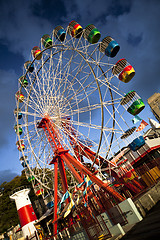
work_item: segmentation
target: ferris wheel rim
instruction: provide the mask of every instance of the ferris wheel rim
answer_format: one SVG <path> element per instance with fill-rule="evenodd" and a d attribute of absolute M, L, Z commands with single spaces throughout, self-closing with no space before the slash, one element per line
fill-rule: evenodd
<path fill-rule="evenodd" d="M 98 155 L 101 144 L 103 132 L 103 117 L 104 119 L 103 110 L 103 103 L 102 96 L 100 100 L 101 102 L 101 114 L 102 118 L 101 127 L 101 134 L 98 147 L 96 154 L 95 160 Z M 53 48 L 57 46 L 59 47 L 63 47 L 66 45 L 62 44 L 57 44 L 50 46 L 42 50 L 42 53 L 48 50 L 49 49 Z M 83 55 L 76 49 L 69 49 L 69 47 L 64 50 L 62 50 L 62 49 L 56 52 L 54 52 L 52 56 L 57 54 L 63 51 L 72 50 L 76 51 L 78 53 L 83 57 Z M 91 70 L 92 68 L 92 73 L 94 76 L 95 81 L 96 79 L 97 86 L 99 86 L 99 84 L 94 73 L 94 71 L 89 62 L 84 57 L 84 59 L 86 62 L 90 67 Z M 50 57 L 50 55 L 41 66 L 38 71 L 37 73 L 38 75 L 40 71 L 47 61 L 49 61 Z M 115 120 L 115 116 L 113 119 L 112 135 L 114 135 L 114 130 Z M 36 75 L 35 78 L 30 88 L 30 92 L 32 90 L 32 86 L 36 80 Z M 98 66 L 104 75 L 105 76 L 105 75 L 100 65 L 98 63 Z M 31 63 L 32 65 L 35 62 L 36 58 L 35 57 Z M 115 112 L 114 107 L 114 103 L 112 102 L 113 110 L 113 112 Z M 111 96 L 112 95 L 112 90 L 111 90 L 110 86 L 109 88 Z M 29 70 L 27 70 L 25 74 L 25 76 L 27 75 Z M 111 140 L 109 149 L 111 147 L 112 143 L 112 140 Z M 27 102 L 29 101 L 29 93 L 28 95 Z M 99 87 L 99 92 L 101 97 L 101 92 Z M 109 87 L 110 85 L 110 83 L 108 81 L 108 85 Z M 19 106 L 19 100 L 18 102 L 18 108 Z M 20 88 L 21 91 L 22 87 L 22 85 Z M 27 105 L 27 110 L 28 108 L 28 103 Z M 113 100 L 112 96 L 111 97 L 112 100 Z M 18 117 L 17 115 L 17 119 L 18 120 Z M 109 152 L 110 149 L 107 151 Z M 107 77 L 104 78 L 108 79 L 107 78 Z M 27 117 L 28 119 L 28 114 Z M 28 124 L 27 127 L 28 129 Z M 94 161 L 93 164 L 94 166 Z M 19 122 L 17 121 L 17 123 Z"/>

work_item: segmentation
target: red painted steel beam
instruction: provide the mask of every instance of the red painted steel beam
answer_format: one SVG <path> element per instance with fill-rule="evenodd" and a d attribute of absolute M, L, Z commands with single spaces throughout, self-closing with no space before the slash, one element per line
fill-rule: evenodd
<path fill-rule="evenodd" d="M 105 183 L 94 175 L 86 168 L 79 162 L 67 152 L 64 153 L 60 154 L 61 158 L 66 162 L 67 165 L 67 161 L 68 161 L 81 172 L 84 173 L 89 176 L 92 181 L 93 182 L 97 184 L 97 185 L 105 190 L 109 193 L 119 201 L 122 201 L 126 199 L 122 196 L 112 188 Z"/>
<path fill-rule="evenodd" d="M 76 153 L 80 152 L 81 154 L 90 160 L 94 162 L 94 161 L 96 154 L 96 153 L 92 151 L 92 150 L 87 147 L 80 144 L 80 146 L 77 145 L 74 150 L 75 150 Z M 102 157 L 100 156 L 99 155 L 97 159 L 96 157 L 95 164 L 98 165 L 100 164 L 98 163 L 103 164 L 103 162 L 106 166 L 106 168 L 109 164 L 113 166 L 114 166 L 116 165 L 111 162 L 107 161 Z"/>
<path fill-rule="evenodd" d="M 59 169 L 61 177 L 62 183 L 63 192 L 65 195 L 65 193 L 68 189 L 67 179 L 65 170 L 64 163 L 60 157 L 58 157 Z"/>
<path fill-rule="evenodd" d="M 54 235 L 58 234 L 57 233 L 57 208 L 58 198 L 57 194 L 58 190 L 58 163 L 57 160 L 54 164 L 54 220 L 55 222 L 53 226 L 54 229 L 53 230 Z"/>
<path fill-rule="evenodd" d="M 79 174 L 78 174 L 76 169 L 74 168 L 65 155 L 64 153 L 61 157 L 63 159 L 70 170 L 79 183 L 82 183 L 84 181 Z"/>
<path fill-rule="evenodd" d="M 56 164 L 56 168 L 57 164 L 56 158 L 60 156 L 61 159 L 65 161 L 65 162 L 76 178 L 80 183 L 83 181 L 79 174 L 77 172 L 74 168 L 78 169 L 81 173 L 87 174 L 94 183 L 95 183 L 100 187 L 104 189 L 118 200 L 122 202 L 125 198 L 123 197 L 117 192 L 106 184 L 101 180 L 94 175 L 78 161 L 72 156 L 68 153 L 68 150 L 64 150 L 58 138 L 57 133 L 54 129 L 54 125 L 53 124 L 50 120 L 49 118 L 43 118 L 38 127 L 43 128 L 50 143 L 52 148 L 53 148 L 52 140 L 54 144 L 54 151 L 55 157 L 51 162 L 50 164 Z M 86 148 L 82 145 L 80 149 L 81 154 L 87 157 L 89 156 L 89 158 L 93 161 L 95 157 L 95 153 L 90 150 L 91 149 Z M 63 181 L 64 179 L 64 188 L 66 187 L 65 184 L 65 177 L 63 174 L 63 170 L 61 165 L 62 177 Z M 55 174 L 56 181 L 55 179 L 55 184 L 59 185 L 58 184 L 58 175 L 56 176 Z M 100 161 L 103 161 L 104 159 L 100 157 Z M 55 197 L 57 202 L 57 194 Z M 98 158 L 95 160 L 99 162 Z"/>

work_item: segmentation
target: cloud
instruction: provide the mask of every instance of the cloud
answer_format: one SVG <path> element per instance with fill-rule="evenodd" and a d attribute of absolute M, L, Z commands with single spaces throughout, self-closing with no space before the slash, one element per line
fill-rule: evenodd
<path fill-rule="evenodd" d="M 1 14 L 0 19 L 1 23 L 0 36 L 0 42 L 7 47 L 9 52 L 23 56 L 27 61 L 29 57 L 31 49 L 36 45 L 40 44 L 40 39 L 43 34 L 51 32 L 55 26 L 62 24 L 65 28 L 71 20 L 77 20 L 84 28 L 87 24 L 92 23 L 97 27 L 98 27 L 102 35 L 101 39 L 110 34 L 120 45 L 120 51 L 116 59 L 124 57 L 133 65 L 136 71 L 135 77 L 127 87 L 138 88 L 140 94 L 147 99 L 155 90 L 160 92 L 160 86 L 158 74 L 160 55 L 158 54 L 160 50 L 159 40 L 159 22 L 160 2 L 156 0 L 141 1 L 137 0 L 107 0 L 87 0 L 82 3 L 80 0 L 57 1 L 35 0 L 31 1 L 11 0 L 9 1 L 1 1 Z M 149 85 L 152 78 L 152 89 Z"/>
<path fill-rule="evenodd" d="M 34 6 L 35 4 L 39 5 L 39 1 L 36 0 L 30 1 L 12 0 L 14 1 L 1 1 L 1 15 L 0 19 L 1 23 L 0 35 L 1 43 L 2 43 L 8 47 L 9 51 L 22 54 L 25 58 L 28 57 L 29 53 L 29 49 L 31 49 L 37 44 L 39 44 L 41 36 L 47 32 L 50 28 L 51 27 L 51 23 L 46 19 L 45 18 L 36 16 L 33 12 Z"/>
<path fill-rule="evenodd" d="M 159 67 L 160 57 L 159 53 L 160 51 L 160 47 L 158 39 L 160 38 L 160 33 L 157 29 L 159 28 L 159 22 L 160 2 L 155 0 L 155 1 L 136 1 L 132 1 L 131 7 L 127 13 L 127 11 L 120 15 L 115 16 L 110 14 L 105 16 L 106 21 L 106 25 L 101 24 L 101 30 L 103 37 L 106 32 L 106 35 L 111 35 L 120 45 L 120 50 L 118 54 L 119 59 L 123 57 L 135 68 L 136 74 L 134 78 L 125 86 L 130 90 L 134 89 L 141 95 L 145 102 L 147 102 L 147 98 L 151 96 L 155 91 L 160 91 L 159 72 Z"/>
<path fill-rule="evenodd" d="M 121 58 L 126 58 L 129 63 L 135 68 L 136 74 L 130 83 L 126 84 L 124 88 L 127 91 L 132 90 L 136 90 L 140 96 L 144 99 L 145 103 L 147 103 L 147 99 L 155 92 L 160 92 L 159 70 L 160 54 L 159 55 L 160 49 L 159 40 L 160 36 L 159 27 L 159 22 L 160 2 L 156 0 L 141 1 L 137 0 L 127 1 L 104 1 L 106 0 L 93 1 L 89 0 L 84 2 L 83 4 L 77 0 L 72 1 L 67 1 L 65 4 L 67 13 L 65 19 L 69 22 L 71 17 L 77 21 L 84 27 L 89 23 L 93 23 L 101 31 L 102 39 L 106 36 L 112 36 L 120 45 L 120 51 L 115 59 L 115 63 Z"/>
<path fill-rule="evenodd" d="M 38 1 L 38 0 L 29 1 L 13 0 L 9 0 L 8 2 L 4 1 L 1 1 L 1 11 L 0 22 L 1 20 L 0 39 L 1 43 L 7 46 L 9 51 L 22 54 L 26 58 L 27 58 L 31 49 L 36 45 L 40 44 L 40 39 L 43 34 L 50 33 L 57 25 L 62 24 L 66 27 L 67 21 L 68 23 L 72 20 L 79 20 L 81 24 L 85 27 L 87 24 L 92 23 L 99 26 L 106 20 L 106 16 L 112 15 L 117 16 L 129 11 L 130 7 L 130 1 L 118 1 L 118 5 L 116 1 L 94 0 L 90 0 L 82 2 L 77 0 L 62 1 L 58 0 L 51 1 L 45 0 Z"/>
<path fill-rule="evenodd" d="M 133 33 L 129 33 L 128 36 L 128 43 L 132 45 L 134 48 L 134 46 L 138 46 L 142 40 L 143 39 L 143 35 L 142 34 L 136 35 L 131 34 Z"/>
<path fill-rule="evenodd" d="M 0 171 L 0 186 L 3 182 L 7 181 L 5 182 L 10 182 L 13 178 L 17 176 L 17 173 L 15 173 L 10 170 L 2 170 L 4 171 Z"/>
<path fill-rule="evenodd" d="M 15 97 L 16 90 L 17 76 L 14 70 L 10 70 L 6 71 L 4 70 L 0 70 L 0 111 L 1 115 L 0 124 L 0 146 L 4 146 L 8 141 L 8 136 L 12 137 L 10 136 L 11 132 L 15 133 L 14 132 L 13 126 L 14 124 L 14 119 L 13 112 L 15 108 Z"/>
<path fill-rule="evenodd" d="M 125 29 L 125 31 L 121 32 L 125 45 L 125 47 L 123 43 L 123 48 L 124 50 L 126 45 L 126 49 L 124 52 L 128 59 L 132 59 L 131 60 L 135 66 L 136 74 L 133 80 L 135 84 L 133 85 L 139 92 L 145 100 L 150 96 L 156 91 L 160 91 L 159 72 L 159 67 L 160 55 L 158 54 L 160 51 L 160 46 L 158 42 L 160 35 L 159 31 L 157 31 L 159 23 L 160 2 L 156 1 L 147 1 L 147 4 L 145 4 L 145 1 L 135 1 L 132 8 L 131 12 L 127 16 L 123 16 L 121 19 L 122 29 Z M 133 42 L 137 37 L 137 43 L 133 47 Z M 133 36 L 129 42 L 129 36 Z M 126 21 L 129 20 L 129 23 Z"/>
<path fill-rule="evenodd" d="M 0 20 L 1 24 L 0 33 L 0 52 L 1 56 L 0 65 L 0 109 L 1 113 L 0 126 L 0 146 L 9 146 L 9 141 L 15 137 L 13 128 L 14 122 L 13 112 L 15 108 L 15 94 L 17 90 L 17 81 L 22 71 L 23 63 L 29 59 L 33 47 L 40 44 L 40 38 L 46 33 L 50 34 L 57 25 L 67 26 L 70 21 L 74 20 L 80 23 L 84 27 L 88 24 L 93 24 L 101 31 L 101 40 L 107 36 L 113 37 L 120 45 L 120 51 L 114 59 L 109 59 L 114 63 L 124 57 L 134 68 L 136 72 L 135 77 L 127 84 L 122 84 L 122 90 L 126 93 L 131 90 L 136 90 L 146 103 L 148 98 L 155 92 L 160 92 L 159 70 L 160 54 L 159 38 L 160 40 L 159 24 L 160 0 L 108 0 L 87 0 L 83 1 L 75 0 L 66 0 L 68 1 L 56 0 L 52 1 L 46 0 L 30 0 L 26 1 L 18 0 L 1 0 L 1 11 Z M 5 156 L 3 161 L 5 161 Z"/>
<path fill-rule="evenodd" d="M 159 37 L 159 22 L 160 2 L 156 0 L 141 1 L 137 0 L 107 0 L 87 0 L 82 3 L 80 0 L 57 1 L 35 0 L 31 1 L 11 0 L 9 1 L 1 1 L 1 14 L 0 19 L 1 23 L 0 36 L 0 40 L 1 44 L 6 46 L 8 53 L 13 53 L 23 57 L 28 60 L 32 47 L 36 45 L 40 44 L 40 39 L 43 34 L 51 32 L 55 26 L 62 24 L 65 28 L 71 20 L 77 20 L 83 27 L 92 22 L 100 31 L 102 35 L 101 39 L 109 35 L 113 37 L 120 45 L 120 51 L 117 56 L 112 62 L 117 62 L 120 58 L 125 57 L 130 64 L 135 68 L 136 74 L 130 83 L 125 85 L 124 89 L 127 91 L 134 88 L 145 100 L 156 91 L 160 91 L 159 74 L 159 64 L 160 56 L 158 53 L 160 52 Z M 7 68 L 12 69 L 11 62 L 8 61 L 9 67 Z M 17 72 L 16 66 L 13 64 L 14 71 Z M 12 89 L 9 87 L 8 92 Z M 8 65 L 6 61 L 5 66 Z"/>

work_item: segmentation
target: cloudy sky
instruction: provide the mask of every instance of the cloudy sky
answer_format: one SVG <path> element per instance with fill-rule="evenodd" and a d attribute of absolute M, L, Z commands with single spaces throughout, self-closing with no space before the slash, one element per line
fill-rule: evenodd
<path fill-rule="evenodd" d="M 15 93 L 17 90 L 17 80 L 22 74 L 23 63 L 28 60 L 30 55 L 30 50 L 35 46 L 39 44 L 41 36 L 47 33 L 51 33 L 54 28 L 58 25 L 66 27 L 71 20 L 75 20 L 84 27 L 90 23 L 94 24 L 100 31 L 103 36 L 112 36 L 120 45 L 121 56 L 127 59 L 132 65 L 137 72 L 129 87 L 137 91 L 147 105 L 147 99 L 156 92 L 160 92 L 159 68 L 160 60 L 160 46 L 159 42 L 160 36 L 159 26 L 160 20 L 160 0 L 87 0 L 83 1 L 75 0 L 7 0 L 0 0 L 0 92 L 0 112 L 1 116 L 0 121 L 0 183 L 4 180 L 9 180 L 22 171 L 18 158 L 18 152 L 15 144 L 16 140 L 14 129 L 14 119 L 13 112 L 15 108 Z M 148 121 L 148 117 L 154 118 L 148 106 L 146 106 L 142 116 L 145 121 Z"/>

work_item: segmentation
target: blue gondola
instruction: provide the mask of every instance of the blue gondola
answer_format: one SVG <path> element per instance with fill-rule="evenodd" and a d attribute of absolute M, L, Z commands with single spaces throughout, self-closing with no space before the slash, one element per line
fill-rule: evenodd
<path fill-rule="evenodd" d="M 108 37 L 105 37 L 102 41 L 99 46 L 99 50 L 104 53 L 105 53 L 105 55 L 112 58 L 115 57 L 118 52 L 120 48 L 119 44 L 112 38 L 110 36 L 106 36 Z"/>
<path fill-rule="evenodd" d="M 145 144 L 145 140 L 144 140 L 143 136 L 140 136 L 138 137 L 131 142 L 128 146 L 132 151 L 136 151 Z"/>
<path fill-rule="evenodd" d="M 65 40 L 66 32 L 62 26 L 58 26 L 54 29 L 53 34 L 54 32 L 54 37 L 60 41 L 63 42 Z"/>

